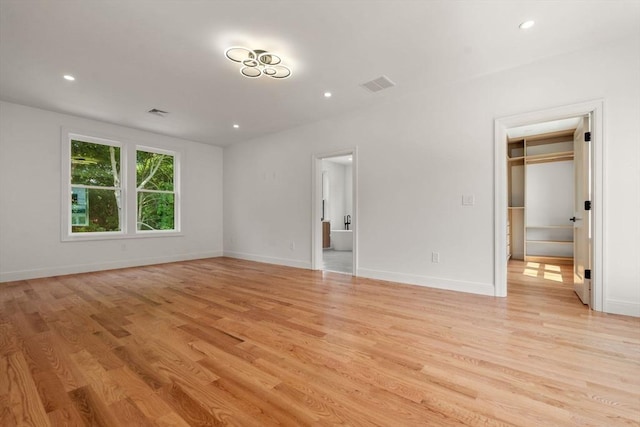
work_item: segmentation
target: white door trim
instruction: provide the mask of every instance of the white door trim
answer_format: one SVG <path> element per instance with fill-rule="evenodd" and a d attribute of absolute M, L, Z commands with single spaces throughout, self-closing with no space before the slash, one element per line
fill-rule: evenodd
<path fill-rule="evenodd" d="M 357 254 L 359 221 L 358 217 L 358 164 L 357 147 L 354 147 L 326 153 L 321 153 L 312 155 L 312 206 L 311 225 L 312 235 L 311 240 L 312 270 L 319 270 L 322 266 L 322 227 L 321 218 L 322 202 L 321 198 L 322 190 L 322 174 L 321 161 L 326 158 L 350 155 L 352 156 L 352 196 L 353 248 L 353 268 L 352 275 L 357 276 L 358 260 Z"/>
<path fill-rule="evenodd" d="M 605 177 L 603 117 L 604 100 L 587 101 L 587 102 L 500 118 L 495 120 L 494 133 L 494 225 L 495 229 L 494 254 L 494 275 L 495 295 L 502 297 L 507 296 L 507 261 L 506 257 L 507 221 L 507 187 L 506 150 L 507 129 L 513 127 L 589 114 L 592 113 L 592 141 L 591 146 L 592 168 L 592 234 L 593 238 L 592 269 L 592 294 L 591 308 L 597 311 L 603 311 L 603 304 L 606 284 L 604 280 L 604 226 L 605 206 L 604 183 Z"/>

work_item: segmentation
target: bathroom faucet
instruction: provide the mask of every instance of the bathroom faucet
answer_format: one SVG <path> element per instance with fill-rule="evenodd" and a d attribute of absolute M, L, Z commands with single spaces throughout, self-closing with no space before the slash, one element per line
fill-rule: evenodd
<path fill-rule="evenodd" d="M 349 227 L 351 223 L 351 215 L 346 215 L 344 218 L 345 230 L 349 230 Z"/>

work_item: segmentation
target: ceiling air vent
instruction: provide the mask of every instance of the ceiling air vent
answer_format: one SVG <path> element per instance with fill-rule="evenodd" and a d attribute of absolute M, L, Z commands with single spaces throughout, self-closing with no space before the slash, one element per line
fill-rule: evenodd
<path fill-rule="evenodd" d="M 361 84 L 361 86 L 371 92 L 378 92 L 385 89 L 395 86 L 396 84 L 387 77 L 386 76 L 382 76 L 372 80 Z"/>
<path fill-rule="evenodd" d="M 149 109 L 148 113 L 156 115 L 162 117 L 164 117 L 169 112 L 154 108 L 150 110 Z"/>

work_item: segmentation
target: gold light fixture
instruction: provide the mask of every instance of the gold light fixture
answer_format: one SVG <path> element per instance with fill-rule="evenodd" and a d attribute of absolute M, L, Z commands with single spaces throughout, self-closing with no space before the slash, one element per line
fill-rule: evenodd
<path fill-rule="evenodd" d="M 262 76 L 266 76 L 277 79 L 285 79 L 291 76 L 291 69 L 286 66 L 282 65 L 282 61 L 280 57 L 270 52 L 262 50 L 253 50 L 243 47 L 230 47 L 225 52 L 225 56 L 231 61 L 242 64 L 240 71 L 243 76 L 250 78 L 257 78 Z"/>

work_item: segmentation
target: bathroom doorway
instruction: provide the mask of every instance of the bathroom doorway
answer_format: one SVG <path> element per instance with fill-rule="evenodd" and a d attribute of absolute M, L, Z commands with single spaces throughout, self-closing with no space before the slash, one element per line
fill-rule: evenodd
<path fill-rule="evenodd" d="M 355 201 L 356 187 L 355 183 L 356 171 L 355 150 L 345 150 L 345 151 L 318 156 L 314 156 L 314 180 L 313 235 L 312 239 L 313 245 L 313 269 L 356 275 L 356 205 Z"/>

